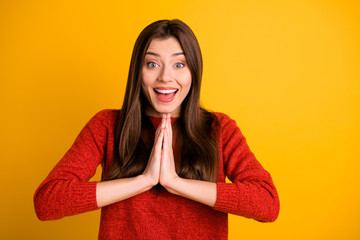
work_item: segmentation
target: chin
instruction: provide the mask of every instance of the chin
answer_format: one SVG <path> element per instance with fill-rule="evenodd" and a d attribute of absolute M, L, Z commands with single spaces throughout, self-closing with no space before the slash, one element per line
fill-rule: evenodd
<path fill-rule="evenodd" d="M 177 108 L 175 107 L 156 107 L 154 108 L 155 112 L 156 112 L 161 115 L 162 114 L 168 114 L 168 113 L 172 115 L 176 113 L 177 113 Z"/>

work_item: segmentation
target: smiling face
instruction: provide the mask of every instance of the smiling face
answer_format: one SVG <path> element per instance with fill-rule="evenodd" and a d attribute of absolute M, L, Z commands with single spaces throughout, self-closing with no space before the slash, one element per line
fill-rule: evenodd
<path fill-rule="evenodd" d="M 160 117 L 164 113 L 170 113 L 173 118 L 179 116 L 182 102 L 190 91 L 192 79 L 190 70 L 187 65 L 186 59 L 181 45 L 175 37 L 170 37 L 165 39 L 159 39 L 157 38 L 152 40 L 146 52 L 144 62 L 142 69 L 142 91 L 149 103 L 145 112 L 149 116 Z"/>

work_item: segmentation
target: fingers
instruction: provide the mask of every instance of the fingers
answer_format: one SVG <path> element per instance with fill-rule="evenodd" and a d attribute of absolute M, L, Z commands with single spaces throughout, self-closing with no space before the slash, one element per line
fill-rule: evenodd
<path fill-rule="evenodd" d="M 163 147 L 161 157 L 161 161 L 160 172 L 159 181 L 164 187 L 168 186 L 177 175 L 176 172 L 174 158 L 173 153 L 171 136 L 172 136 L 171 120 L 169 114 L 167 114 L 166 119 L 166 127 L 164 130 L 163 143 Z"/>
<path fill-rule="evenodd" d="M 161 122 L 158 127 L 155 134 L 155 143 L 156 141 L 157 136 L 160 134 L 161 129 L 165 128 L 166 124 L 165 126 L 166 122 L 165 115 L 164 113 L 161 121 Z"/>
<path fill-rule="evenodd" d="M 164 133 L 163 148 L 163 152 L 169 156 L 167 157 L 171 156 L 170 158 L 172 158 L 172 129 L 170 114 L 166 114 L 166 127 Z"/>
<path fill-rule="evenodd" d="M 154 150 L 157 150 L 163 148 L 166 144 L 168 145 L 167 150 L 172 149 L 172 130 L 170 114 L 163 114 L 161 122 L 156 131 L 154 145 Z M 166 132 L 167 135 L 166 140 L 164 137 Z"/>
<path fill-rule="evenodd" d="M 168 139 L 171 147 L 172 143 L 172 126 L 171 121 L 170 114 L 168 114 L 168 132 L 169 134 Z"/>
<path fill-rule="evenodd" d="M 167 174 L 173 170 L 173 162 L 172 143 L 169 136 L 172 134 L 171 125 L 170 114 L 164 114 L 162 118 L 161 122 L 156 131 L 155 136 L 154 143 L 147 166 L 144 172 L 144 175 L 149 176 L 152 184 L 153 185 L 157 184 L 160 180 L 160 175 L 161 168 L 165 170 L 161 174 L 165 174 L 162 178 L 167 180 Z"/>
<path fill-rule="evenodd" d="M 164 137 L 162 153 L 161 158 L 161 170 L 162 168 L 161 174 L 164 176 L 169 173 L 172 172 L 173 164 L 173 157 L 172 148 L 171 144 L 169 140 L 169 133 L 168 131 L 164 131 Z"/>
<path fill-rule="evenodd" d="M 162 147 L 164 138 L 164 129 L 160 129 L 160 132 L 156 140 L 155 145 L 155 149 L 154 149 L 156 153 L 160 154 L 161 152 Z"/>
<path fill-rule="evenodd" d="M 161 156 L 165 157 L 163 156 L 168 153 L 169 146 L 168 145 L 168 134 L 167 130 L 165 130 L 163 136 L 163 153 L 162 151 L 163 155 Z"/>
<path fill-rule="evenodd" d="M 155 147 L 158 143 L 161 144 L 162 144 L 163 138 L 163 134 L 162 137 L 160 137 L 161 135 L 161 133 L 164 129 L 166 125 L 164 124 L 166 124 L 164 116 L 163 116 L 162 120 L 155 133 L 154 145 Z"/>

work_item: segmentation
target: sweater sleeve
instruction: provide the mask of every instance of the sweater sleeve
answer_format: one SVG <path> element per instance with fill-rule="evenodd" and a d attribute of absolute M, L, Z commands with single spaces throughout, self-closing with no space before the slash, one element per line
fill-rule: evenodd
<path fill-rule="evenodd" d="M 37 189 L 34 195 L 34 203 L 36 214 L 40 220 L 52 220 L 59 219 L 65 216 L 73 215 L 98 209 L 96 198 L 96 182 L 89 182 L 89 180 L 95 173 L 98 165 L 100 164 L 104 157 L 108 131 L 106 122 L 108 122 L 109 112 L 104 110 L 95 115 L 85 126 L 80 133 L 71 147 L 46 178 Z"/>
<path fill-rule="evenodd" d="M 222 158 L 225 173 L 231 183 L 217 182 L 217 200 L 214 209 L 217 210 L 242 216 L 264 222 L 268 222 L 275 221 L 278 216 L 279 210 L 279 200 L 275 186 L 270 175 L 261 165 L 250 150 L 243 135 L 237 126 L 235 121 L 225 115 L 219 117 L 221 125 L 221 134 L 220 145 L 222 152 Z"/>

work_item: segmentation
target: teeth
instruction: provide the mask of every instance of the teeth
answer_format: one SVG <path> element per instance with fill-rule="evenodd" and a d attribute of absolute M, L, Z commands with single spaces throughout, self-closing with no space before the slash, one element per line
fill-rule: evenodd
<path fill-rule="evenodd" d="M 177 89 L 165 90 L 155 89 L 156 92 L 163 94 L 168 94 L 173 93 L 177 91 Z"/>

